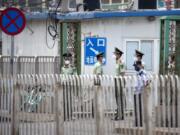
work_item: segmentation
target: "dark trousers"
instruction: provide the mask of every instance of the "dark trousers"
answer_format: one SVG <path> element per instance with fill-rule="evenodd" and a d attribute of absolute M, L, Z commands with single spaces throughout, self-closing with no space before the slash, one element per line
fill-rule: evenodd
<path fill-rule="evenodd" d="M 135 122 L 135 126 L 141 126 L 142 127 L 143 126 L 142 111 L 142 94 L 140 93 L 138 94 L 134 94 L 134 108 Z"/>
<path fill-rule="evenodd" d="M 118 117 L 120 119 L 124 119 L 124 111 L 123 96 L 123 90 L 122 83 L 120 79 L 121 78 L 116 78 L 114 79 L 115 83 L 115 96 L 117 107 L 116 119 Z"/>

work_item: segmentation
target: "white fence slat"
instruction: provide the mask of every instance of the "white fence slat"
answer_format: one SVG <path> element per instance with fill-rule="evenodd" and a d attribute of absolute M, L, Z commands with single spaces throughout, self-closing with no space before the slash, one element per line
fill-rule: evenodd
<path fill-rule="evenodd" d="M 177 85 L 177 93 L 178 91 L 177 96 L 177 110 L 178 116 L 177 114 L 178 118 L 177 117 L 178 120 L 178 131 L 180 127 L 180 79 L 177 75 L 176 77 Z"/>

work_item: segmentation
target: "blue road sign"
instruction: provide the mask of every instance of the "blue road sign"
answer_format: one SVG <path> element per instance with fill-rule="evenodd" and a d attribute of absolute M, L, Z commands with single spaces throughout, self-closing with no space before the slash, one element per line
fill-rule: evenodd
<path fill-rule="evenodd" d="M 103 64 L 106 64 L 106 53 L 107 39 L 102 37 L 88 37 L 86 38 L 85 39 L 85 58 L 84 56 L 85 65 L 93 65 L 97 62 L 96 55 L 101 52 L 105 53 L 104 54 L 104 59 Z"/>
<path fill-rule="evenodd" d="M 22 11 L 16 8 L 11 8 L 13 7 L 9 8 L 8 8 L 3 11 L 2 12 L 0 18 L 0 26 L 1 28 L 6 34 L 11 35 L 16 35 L 23 31 L 23 30 L 25 27 L 26 22 L 25 15 L 21 12 Z"/>

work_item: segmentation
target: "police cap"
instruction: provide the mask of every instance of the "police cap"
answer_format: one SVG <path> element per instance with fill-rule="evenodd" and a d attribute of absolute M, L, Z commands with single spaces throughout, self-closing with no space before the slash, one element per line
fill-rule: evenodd
<path fill-rule="evenodd" d="M 116 54 L 120 54 L 121 55 L 125 52 L 123 52 L 119 49 L 115 47 L 115 51 L 113 52 Z"/>
<path fill-rule="evenodd" d="M 104 53 L 102 52 L 98 53 L 96 56 L 97 58 L 105 56 L 104 55 Z"/>
<path fill-rule="evenodd" d="M 138 56 L 142 57 L 144 54 L 138 50 L 135 50 L 137 56 Z"/>
<path fill-rule="evenodd" d="M 63 56 L 65 58 L 72 57 L 72 54 L 70 53 L 64 53 Z"/>

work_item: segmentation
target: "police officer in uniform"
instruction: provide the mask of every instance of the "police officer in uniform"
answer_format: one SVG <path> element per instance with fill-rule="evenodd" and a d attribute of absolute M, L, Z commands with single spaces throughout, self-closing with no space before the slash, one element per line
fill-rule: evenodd
<path fill-rule="evenodd" d="M 115 53 L 116 63 L 116 68 L 115 66 L 116 69 L 115 70 L 116 76 L 123 75 L 124 75 L 124 71 L 125 67 L 122 57 L 123 53 L 124 54 L 120 49 L 116 48 L 115 47 L 114 55 Z"/>
<path fill-rule="evenodd" d="M 72 55 L 71 53 L 64 53 L 63 56 L 64 60 L 64 64 L 62 68 L 61 69 L 61 73 L 67 75 L 73 75 L 77 74 L 77 72 L 76 68 L 71 65 Z"/>
<path fill-rule="evenodd" d="M 104 54 L 105 53 L 101 52 L 96 55 L 97 61 L 94 66 L 93 73 L 95 75 L 103 75 L 103 67 L 102 66 L 103 62 L 103 58 Z"/>
<path fill-rule="evenodd" d="M 134 99 L 134 106 L 135 122 L 135 126 L 142 126 L 143 122 L 142 117 L 142 94 L 141 94 L 144 87 L 142 86 L 144 86 L 143 83 L 144 80 L 142 79 L 146 79 L 146 73 L 144 69 L 144 62 L 142 62 L 142 58 L 144 54 L 141 52 L 137 50 L 135 51 L 136 53 L 136 60 L 135 60 L 133 65 L 137 75 L 137 83 L 135 88 Z M 139 117 L 139 121 L 138 119 Z"/>
<path fill-rule="evenodd" d="M 138 77 L 137 83 L 135 89 L 134 101 L 135 107 L 135 126 L 143 126 L 142 108 L 142 93 L 148 85 L 149 85 L 150 81 L 148 78 L 146 71 L 144 69 L 141 61 L 137 61 L 136 66 L 137 64 L 137 79 Z M 137 105 L 138 103 L 139 104 L 138 106 L 140 107 L 137 107 Z M 139 122 L 138 119 L 138 114 L 139 116 Z M 139 103 L 137 102 L 138 100 L 139 102 Z"/>
<path fill-rule="evenodd" d="M 101 85 L 101 84 L 100 80 L 99 75 L 103 75 L 103 66 L 102 68 L 103 64 L 103 58 L 104 54 L 105 53 L 101 52 L 96 55 L 97 61 L 94 66 L 93 70 L 93 74 L 97 76 L 96 77 L 98 78 L 94 79 L 94 85 Z M 94 117 L 94 104 L 93 103 L 95 102 L 92 101 L 92 117 Z"/>
<path fill-rule="evenodd" d="M 174 75 L 175 73 L 175 56 L 176 55 L 172 54 L 169 56 L 168 65 L 168 74 L 170 75 Z"/>
<path fill-rule="evenodd" d="M 64 83 L 63 84 L 63 92 L 64 108 L 64 118 L 65 122 L 67 120 L 71 120 L 72 118 L 72 91 L 71 87 L 68 87 L 68 86 L 70 82 L 69 80 L 63 79 Z M 77 73 L 76 68 L 71 65 L 72 58 L 72 54 L 70 53 L 64 53 L 63 56 L 64 60 L 64 64 L 62 68 L 61 69 L 61 74 L 68 75 L 76 75 Z"/>
<path fill-rule="evenodd" d="M 116 76 L 114 80 L 115 82 L 115 95 L 117 107 L 117 112 L 114 119 L 117 120 L 123 120 L 124 118 L 124 111 L 123 96 L 123 91 L 122 82 L 120 78 L 116 78 Z M 116 48 L 115 49 L 114 53 L 116 60 L 115 73 L 117 77 L 121 75 L 124 75 L 124 70 L 125 66 L 123 61 L 122 58 L 123 53 L 120 49 Z"/>
<path fill-rule="evenodd" d="M 137 61 L 141 61 L 142 63 L 143 68 L 145 68 L 145 63 L 142 59 L 144 54 L 140 51 L 139 50 L 135 50 L 135 58 L 134 65 L 133 65 L 136 71 L 136 63 Z"/>

